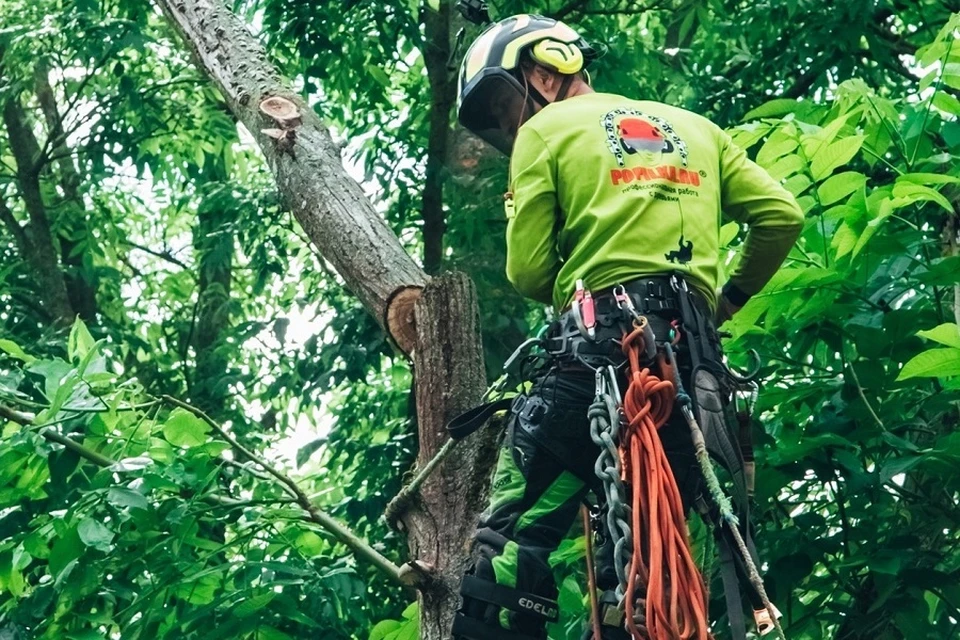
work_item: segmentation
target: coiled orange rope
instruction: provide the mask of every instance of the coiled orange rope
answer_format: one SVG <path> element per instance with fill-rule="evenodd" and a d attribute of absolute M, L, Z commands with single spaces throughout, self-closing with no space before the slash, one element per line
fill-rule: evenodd
<path fill-rule="evenodd" d="M 632 495 L 632 520 L 633 554 L 628 576 L 625 607 L 627 628 L 636 640 L 710 640 L 706 589 L 690 550 L 685 515 L 679 491 L 657 431 L 670 418 L 676 397 L 671 371 L 661 354 L 658 362 L 664 379 L 658 377 L 640 363 L 640 356 L 644 351 L 644 319 L 632 331 L 624 336 L 622 347 L 630 366 L 630 378 L 624 401 L 624 409 L 628 424 L 620 446 L 623 481 L 630 486 Z M 646 586 L 645 601 L 645 631 L 639 627 L 635 613 L 638 581 Z"/>

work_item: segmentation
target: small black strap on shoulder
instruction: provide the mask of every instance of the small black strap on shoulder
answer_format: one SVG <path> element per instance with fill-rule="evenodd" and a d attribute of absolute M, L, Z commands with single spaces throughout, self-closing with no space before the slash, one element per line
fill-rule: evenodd
<path fill-rule="evenodd" d="M 450 421 L 446 427 L 452 439 L 457 440 L 463 439 L 478 430 L 497 412 L 509 409 L 515 398 L 503 398 L 498 400 L 482 404 L 461 414 Z"/>

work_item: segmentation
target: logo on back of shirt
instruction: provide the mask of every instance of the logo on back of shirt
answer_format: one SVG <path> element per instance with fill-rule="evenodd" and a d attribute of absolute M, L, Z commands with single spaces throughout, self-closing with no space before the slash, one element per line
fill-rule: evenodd
<path fill-rule="evenodd" d="M 636 154 L 643 165 L 650 166 L 659 163 L 663 156 L 674 151 L 674 146 L 654 124 L 639 118 L 624 118 L 616 125 L 621 148 L 628 154 Z"/>
<path fill-rule="evenodd" d="M 666 156 L 677 154 L 683 167 L 687 167 L 688 155 L 687 146 L 675 131 L 670 123 L 660 117 L 648 115 L 636 110 L 620 108 L 609 112 L 600 119 L 606 133 L 607 145 L 620 167 L 626 166 L 625 154 L 633 156 L 644 166 L 652 167 L 667 159 Z"/>
<path fill-rule="evenodd" d="M 615 158 L 617 167 L 609 169 L 612 186 L 621 188 L 621 193 L 629 193 L 666 203 L 666 212 L 676 206 L 679 236 L 676 248 L 663 253 L 664 261 L 682 266 L 691 263 L 695 254 L 694 242 L 684 238 L 682 198 L 700 198 L 699 190 L 704 173 L 688 168 L 688 146 L 667 120 L 632 109 L 620 108 L 606 113 L 600 120 L 606 135 L 606 146 Z"/>

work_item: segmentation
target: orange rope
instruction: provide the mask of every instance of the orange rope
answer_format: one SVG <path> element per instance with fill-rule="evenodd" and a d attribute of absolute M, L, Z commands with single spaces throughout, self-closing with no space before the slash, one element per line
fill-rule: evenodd
<path fill-rule="evenodd" d="M 630 486 L 632 495 L 633 556 L 629 572 L 625 606 L 627 627 L 635 639 L 662 640 L 710 640 L 705 586 L 689 547 L 685 515 L 680 494 L 657 432 L 671 416 L 677 391 L 670 379 L 662 380 L 640 364 L 640 356 L 644 351 L 643 333 L 645 320 L 641 320 L 630 333 L 624 335 L 622 347 L 630 366 L 630 381 L 624 400 L 624 409 L 628 424 L 620 446 L 623 481 Z M 645 632 L 638 628 L 635 618 L 637 582 L 646 583 Z M 662 356 L 659 361 L 662 368 L 666 364 Z"/>

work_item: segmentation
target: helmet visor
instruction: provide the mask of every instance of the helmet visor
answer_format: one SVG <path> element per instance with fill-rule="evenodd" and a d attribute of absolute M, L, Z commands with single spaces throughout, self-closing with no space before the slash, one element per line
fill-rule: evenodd
<path fill-rule="evenodd" d="M 464 98 L 459 111 L 459 121 L 468 129 L 506 155 L 510 155 L 519 128 L 533 113 L 533 104 L 530 96 L 511 75 L 502 71 L 498 73 L 486 75 L 477 79 L 474 86 Z"/>

